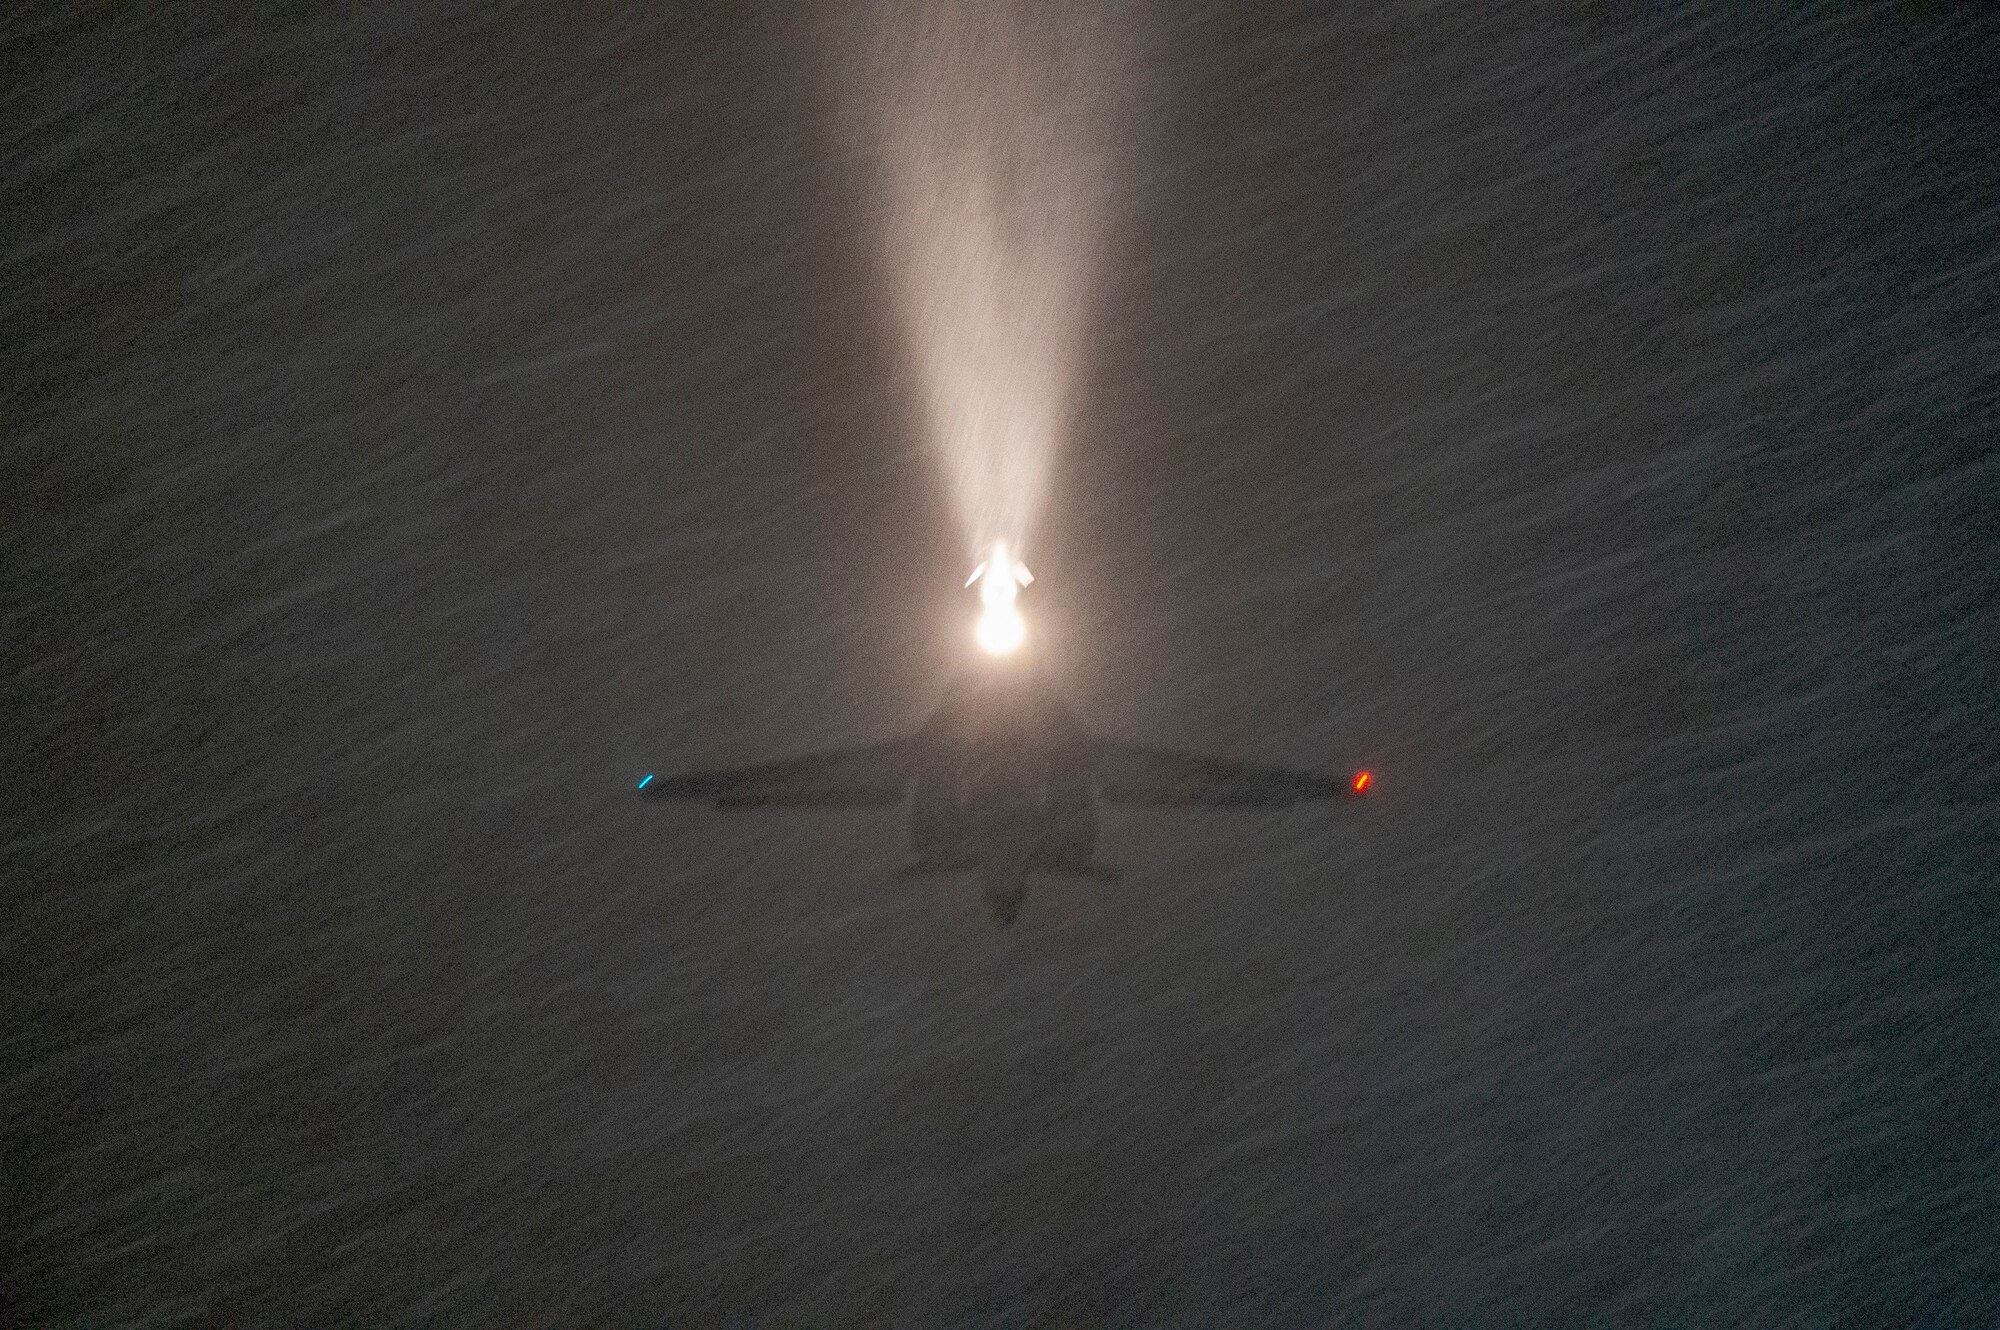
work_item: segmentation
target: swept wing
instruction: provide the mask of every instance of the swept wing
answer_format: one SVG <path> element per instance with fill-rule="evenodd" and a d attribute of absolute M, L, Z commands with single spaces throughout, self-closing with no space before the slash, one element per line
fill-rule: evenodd
<path fill-rule="evenodd" d="M 1188 752 L 1097 740 L 1089 748 L 1101 799 L 1106 805 L 1136 807 L 1206 806 L 1283 806 L 1303 801 L 1354 798 L 1362 791 L 1348 781 L 1333 777 L 1218 759 Z"/>
<path fill-rule="evenodd" d="M 899 740 L 810 754 L 777 762 L 646 779 L 639 791 L 648 797 L 709 802 L 719 807 L 886 807 L 900 802 L 908 792 L 913 772 L 912 744 Z"/>

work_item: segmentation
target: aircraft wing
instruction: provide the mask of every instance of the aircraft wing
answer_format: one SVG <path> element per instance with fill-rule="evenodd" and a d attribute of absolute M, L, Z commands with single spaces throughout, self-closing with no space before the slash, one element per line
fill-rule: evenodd
<path fill-rule="evenodd" d="M 811 754 L 788 760 L 750 766 L 647 778 L 638 789 L 645 797 L 710 802 L 719 807 L 886 807 L 900 802 L 908 791 L 912 772 L 911 743 L 899 740 Z"/>
<path fill-rule="evenodd" d="M 1142 807 L 1193 806 L 1283 806 L 1302 801 L 1353 798 L 1361 792 L 1347 781 L 1333 776 L 1295 772 L 1273 767 L 1227 761 L 1192 753 L 1096 740 L 1089 747 L 1101 798 L 1106 805 Z"/>

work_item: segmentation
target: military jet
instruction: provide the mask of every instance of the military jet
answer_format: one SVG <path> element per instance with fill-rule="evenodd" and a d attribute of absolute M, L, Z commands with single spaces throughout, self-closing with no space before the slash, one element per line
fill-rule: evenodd
<path fill-rule="evenodd" d="M 911 859 L 898 876 L 975 874 L 995 921 L 1008 926 L 1020 910 L 1030 875 L 1115 882 L 1119 874 L 1094 860 L 1100 807 L 1272 807 L 1317 800 L 1365 798 L 1374 779 L 1366 769 L 1345 777 L 1305 773 L 1102 739 L 1086 730 L 1031 662 L 1009 658 L 961 674 L 931 717 L 911 736 L 764 764 L 641 779 L 637 790 L 647 798 L 708 802 L 720 808 L 890 808 L 908 802 Z M 1011 657 L 1022 635 L 1012 593 L 1029 579 L 1000 546 L 986 564 L 980 641 L 992 655 Z M 997 605 L 1004 624 L 992 627 Z"/>

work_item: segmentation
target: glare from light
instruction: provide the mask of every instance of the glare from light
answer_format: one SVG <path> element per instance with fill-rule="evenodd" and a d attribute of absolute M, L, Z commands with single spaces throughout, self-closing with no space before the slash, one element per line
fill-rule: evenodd
<path fill-rule="evenodd" d="M 1010 654 L 1020 647 L 1025 639 L 1025 623 L 1018 611 L 1009 607 L 1003 611 L 988 610 L 981 615 L 977 623 L 975 633 L 979 645 L 990 654 L 999 655 Z"/>
<path fill-rule="evenodd" d="M 992 654 L 1003 655 L 1015 651 L 1025 639 L 1026 627 L 1016 603 L 1020 589 L 1033 582 L 1033 576 L 1024 563 L 1014 558 L 1007 540 L 995 541 L 986 560 L 975 568 L 966 585 L 979 583 L 982 612 L 975 629 L 976 638 L 982 648 Z"/>
<path fill-rule="evenodd" d="M 877 160 L 881 258 L 931 448 L 943 466 L 974 550 L 1000 537 L 1018 544 L 1030 534 L 1042 503 L 1086 340 L 1086 317 L 1101 256 L 1107 199 L 1107 111 L 1115 81 L 1105 25 L 1085 15 L 1029 14 L 1010 5 L 933 6 L 882 0 L 877 41 L 852 72 Z"/>
<path fill-rule="evenodd" d="M 1372 783 L 1372 773 L 1367 770 L 1361 770 L 1353 778 L 1351 788 L 1356 795 L 1365 795 Z"/>

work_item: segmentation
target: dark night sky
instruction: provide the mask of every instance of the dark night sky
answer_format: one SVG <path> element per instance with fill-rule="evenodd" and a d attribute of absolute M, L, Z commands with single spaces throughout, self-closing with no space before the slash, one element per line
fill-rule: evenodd
<path fill-rule="evenodd" d="M 1003 933 L 967 885 L 894 882 L 902 825 L 889 815 L 732 818 L 634 801 L 634 772 L 770 756 L 896 731 L 926 714 L 959 647 L 963 537 L 919 424 L 871 249 L 876 205 L 826 107 L 852 23 L 708 9 L 284 8 L 251 25 L 204 6 L 44 6 L 11 19 L 0 108 L 4 614 L 7 1321 L 777 1323 L 1992 1323 L 2000 1314 L 2000 930 L 1992 900 L 2000 839 L 2000 626 L 1998 25 L 1969 5 L 1427 5 L 1131 9 L 1130 111 L 1072 422 L 1032 559 L 1054 666 L 1082 716 L 1106 733 L 1293 764 L 1374 763 L 1382 795 L 1361 809 L 1111 818 L 1104 848 L 1123 884 L 1041 890 Z"/>

